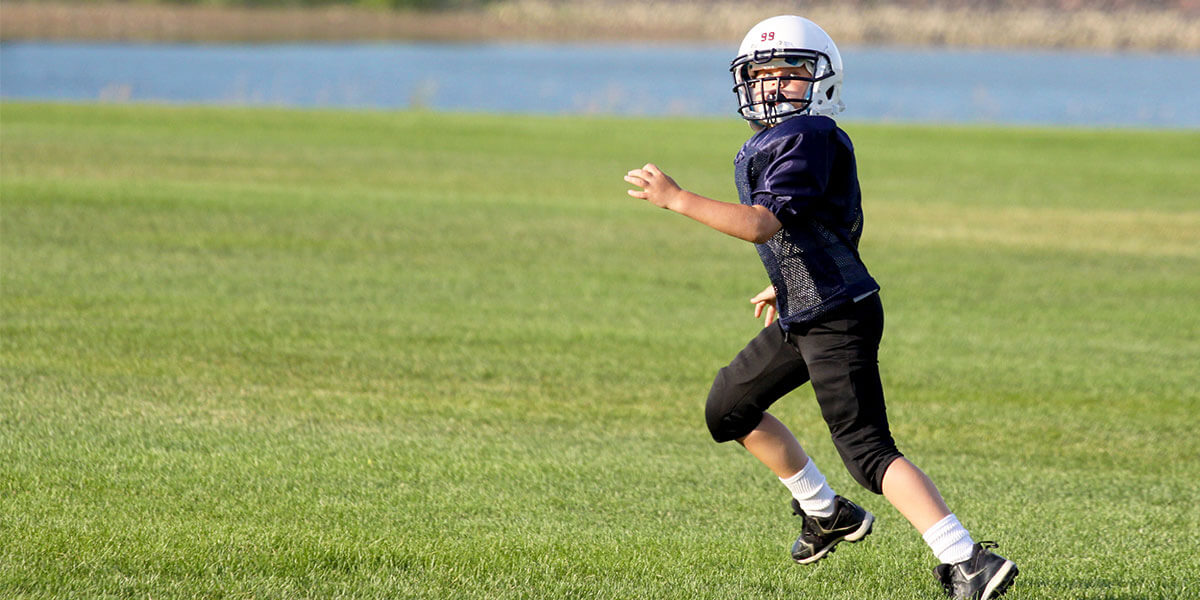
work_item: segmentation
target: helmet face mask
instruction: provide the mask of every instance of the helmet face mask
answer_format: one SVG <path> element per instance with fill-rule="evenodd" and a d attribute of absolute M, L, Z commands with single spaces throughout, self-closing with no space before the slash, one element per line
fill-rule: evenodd
<path fill-rule="evenodd" d="M 817 83 L 829 78 L 834 74 L 829 67 L 829 58 L 822 53 L 806 50 L 770 50 L 753 56 L 744 56 L 734 61 L 732 68 L 735 84 L 733 90 L 738 100 L 738 111 L 745 118 L 761 126 L 767 127 L 775 125 L 789 117 L 807 113 L 813 101 L 813 93 Z M 791 82 L 806 82 L 805 90 L 800 97 L 791 96 L 785 88 L 794 87 Z"/>
<path fill-rule="evenodd" d="M 737 98 L 739 114 L 753 125 L 759 127 L 772 127 L 794 116 L 806 114 L 832 116 L 844 109 L 840 96 L 842 64 L 840 54 L 832 40 L 818 25 L 796 15 L 769 18 L 751 29 L 741 44 L 738 57 L 733 60 L 730 68 L 734 81 L 733 91 Z M 785 87 L 795 87 L 795 81 L 808 82 L 801 98 L 782 93 Z M 801 66 L 807 69 L 807 75 L 800 71 Z"/>

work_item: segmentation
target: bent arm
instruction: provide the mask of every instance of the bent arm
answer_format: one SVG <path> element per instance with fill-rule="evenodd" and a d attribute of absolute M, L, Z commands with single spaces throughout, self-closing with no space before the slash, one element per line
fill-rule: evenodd
<path fill-rule="evenodd" d="M 642 168 L 630 171 L 625 177 L 626 181 L 644 189 L 627 191 L 631 196 L 647 200 L 659 207 L 668 209 L 693 219 L 723 233 L 754 243 L 764 243 L 782 228 L 782 224 L 770 210 L 762 206 L 749 206 L 718 201 L 681 189 L 675 181 L 651 163 Z"/>
<path fill-rule="evenodd" d="M 757 244 L 764 243 L 783 227 L 779 220 L 767 208 L 758 205 L 749 206 L 718 201 L 681 189 L 674 200 L 667 208 L 734 237 Z"/>

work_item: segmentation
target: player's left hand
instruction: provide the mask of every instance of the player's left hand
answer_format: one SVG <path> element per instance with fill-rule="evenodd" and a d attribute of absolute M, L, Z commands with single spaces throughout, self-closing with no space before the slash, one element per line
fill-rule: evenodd
<path fill-rule="evenodd" d="M 768 285 L 764 290 L 749 300 L 755 305 L 755 310 L 754 317 L 761 318 L 765 313 L 764 323 L 764 327 L 769 326 L 777 315 L 777 300 L 776 291 L 773 285 Z"/>
<path fill-rule="evenodd" d="M 644 199 L 661 208 L 670 208 L 670 204 L 674 200 L 681 190 L 677 183 L 669 176 L 652 163 L 648 163 L 642 168 L 629 171 L 623 179 L 629 183 L 644 188 L 640 190 L 627 190 L 628 194 L 636 198 Z"/>

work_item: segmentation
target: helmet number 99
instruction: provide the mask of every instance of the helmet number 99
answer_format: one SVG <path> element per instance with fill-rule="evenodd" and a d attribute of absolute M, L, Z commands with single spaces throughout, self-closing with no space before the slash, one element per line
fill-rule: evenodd
<path fill-rule="evenodd" d="M 767 41 L 775 39 L 775 31 L 765 32 L 761 34 L 761 41 Z"/>

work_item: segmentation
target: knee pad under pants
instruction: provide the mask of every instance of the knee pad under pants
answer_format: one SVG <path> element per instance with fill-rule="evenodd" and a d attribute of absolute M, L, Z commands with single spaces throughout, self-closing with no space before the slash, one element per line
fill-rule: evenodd
<path fill-rule="evenodd" d="M 742 438 L 758 426 L 765 411 L 777 400 L 810 380 L 833 441 L 847 469 L 859 484 L 875 493 L 881 493 L 883 474 L 892 461 L 902 456 L 896 447 L 888 426 L 877 362 L 877 349 L 882 330 L 882 307 L 876 302 L 867 301 L 838 308 L 820 322 L 787 335 L 777 326 L 768 326 L 739 353 L 729 365 L 718 372 L 706 402 L 706 420 L 714 441 L 723 442 Z"/>

